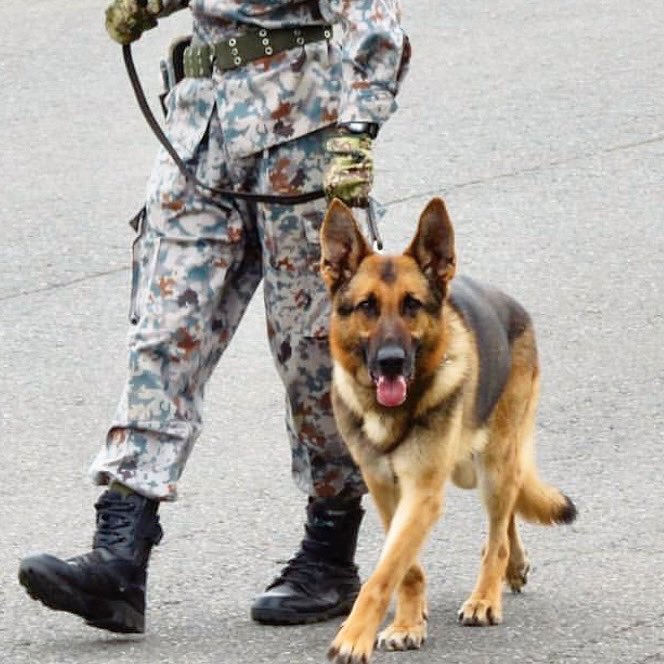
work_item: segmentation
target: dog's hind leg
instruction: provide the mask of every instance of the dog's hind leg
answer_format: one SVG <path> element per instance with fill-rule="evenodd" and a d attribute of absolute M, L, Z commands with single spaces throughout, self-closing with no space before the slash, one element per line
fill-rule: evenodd
<path fill-rule="evenodd" d="M 480 482 L 489 519 L 489 531 L 483 554 L 479 576 L 473 591 L 460 610 L 459 619 L 464 625 L 483 626 L 502 622 L 502 583 L 504 579 L 510 553 L 508 530 L 519 488 L 514 467 L 507 467 L 501 463 L 495 464 L 493 459 L 486 452 L 481 455 Z"/>
<path fill-rule="evenodd" d="M 536 358 L 531 334 L 525 336 L 514 344 L 512 359 L 512 368 L 509 379 L 491 417 L 486 447 L 476 455 L 479 484 L 489 521 L 489 531 L 483 554 L 479 576 L 475 588 L 459 612 L 459 619 L 465 625 L 488 625 L 502 622 L 502 584 L 507 572 L 512 542 L 516 544 L 515 561 L 519 551 L 523 551 L 514 521 L 514 513 L 522 486 L 524 453 L 532 438 L 537 397 L 537 379 Z"/>
<path fill-rule="evenodd" d="M 510 553 L 506 571 L 505 580 L 513 592 L 519 593 L 523 587 L 527 582 L 527 576 L 530 569 L 530 564 L 518 530 L 515 513 L 513 513 L 510 519 L 508 530 L 509 547 Z"/>

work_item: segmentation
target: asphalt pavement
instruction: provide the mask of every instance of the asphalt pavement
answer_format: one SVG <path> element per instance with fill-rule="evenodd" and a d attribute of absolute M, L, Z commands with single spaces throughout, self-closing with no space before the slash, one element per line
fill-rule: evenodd
<path fill-rule="evenodd" d="M 664 661 L 664 463 L 664 294 L 664 4 L 659 0 L 628 3 L 617 0 L 454 2 L 420 0 L 403 3 L 414 55 L 398 111 L 378 138 L 376 196 L 388 206 L 381 226 L 388 251 L 401 251 L 413 233 L 418 214 L 432 195 L 444 195 L 456 228 L 460 271 L 504 287 L 530 309 L 538 332 L 543 378 L 537 450 L 542 475 L 574 498 L 580 513 L 573 527 L 522 529 L 534 570 L 523 594 L 505 597 L 505 624 L 480 630 L 458 626 L 455 613 L 472 588 L 486 525 L 476 493 L 450 489 L 445 514 L 427 545 L 424 561 L 429 577 L 430 638 L 420 652 L 375 654 L 376 664 L 560 662 L 643 664 Z M 115 408 L 125 376 L 130 229 L 126 223 L 139 206 L 157 146 L 135 105 L 118 48 L 105 36 L 101 0 L 0 2 L 0 468 L 0 662 L 10 664 L 182 663 L 285 664 L 320 663 L 340 621 L 290 628 L 267 628 L 250 622 L 249 604 L 294 551 L 301 536 L 305 500 L 293 486 L 283 425 L 282 390 L 268 354 L 260 296 L 256 298 L 207 389 L 206 427 L 181 481 L 179 502 L 162 508 L 165 539 L 155 552 L 150 572 L 148 630 L 145 636 L 124 638 L 89 628 L 73 616 L 54 613 L 28 598 L 15 578 L 20 557 L 36 549 L 67 556 L 89 548 L 98 489 L 88 484 L 86 473 Z M 152 101 L 158 90 L 158 59 L 174 35 L 187 32 L 186 14 L 165 20 L 135 46 L 138 65 Z M 383 536 L 369 499 L 357 557 L 365 579 L 378 556 Z"/>

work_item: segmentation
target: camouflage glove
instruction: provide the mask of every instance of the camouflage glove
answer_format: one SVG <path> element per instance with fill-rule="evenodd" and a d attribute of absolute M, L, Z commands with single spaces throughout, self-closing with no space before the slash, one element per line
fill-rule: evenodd
<path fill-rule="evenodd" d="M 188 0 L 113 0 L 106 10 L 106 29 L 112 39 L 122 44 L 128 44 L 139 39 L 143 32 L 152 28 L 156 27 L 158 18 L 166 16 L 188 5 Z"/>
<path fill-rule="evenodd" d="M 365 134 L 353 134 L 343 130 L 339 133 L 327 140 L 326 147 L 329 161 L 323 179 L 323 187 L 328 200 L 338 198 L 351 207 L 367 207 L 373 180 L 373 169 L 372 138 Z"/>

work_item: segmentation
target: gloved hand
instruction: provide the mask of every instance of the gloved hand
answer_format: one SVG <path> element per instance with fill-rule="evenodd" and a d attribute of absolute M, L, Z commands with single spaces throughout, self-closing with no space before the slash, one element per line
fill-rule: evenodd
<path fill-rule="evenodd" d="M 166 16 L 187 6 L 189 0 L 113 0 L 106 10 L 106 28 L 111 38 L 122 44 L 128 44 L 139 39 L 142 33 L 147 30 L 156 27 L 158 18 Z"/>
<path fill-rule="evenodd" d="M 369 196 L 373 182 L 373 167 L 372 138 L 366 134 L 354 134 L 341 129 L 338 134 L 328 139 L 326 146 L 329 161 L 323 179 L 323 186 L 327 199 L 339 198 L 350 207 L 367 207 Z"/>

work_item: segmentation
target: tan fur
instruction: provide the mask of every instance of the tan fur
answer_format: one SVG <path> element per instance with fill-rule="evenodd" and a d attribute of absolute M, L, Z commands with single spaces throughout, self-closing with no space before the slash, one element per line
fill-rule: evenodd
<path fill-rule="evenodd" d="M 374 255 L 361 239 L 348 210 L 337 201 L 332 204 L 322 229 L 322 273 L 333 295 L 331 346 L 334 361 L 333 404 L 340 432 L 359 467 L 374 500 L 387 535 L 377 567 L 363 586 L 351 613 L 331 645 L 329 655 L 335 662 L 357 664 L 369 660 L 377 633 L 394 593 L 397 599 L 394 621 L 379 634 L 378 642 L 383 648 L 401 650 L 420 647 L 426 637 L 427 616 L 424 572 L 416 557 L 442 511 L 444 486 L 448 478 L 463 488 L 479 487 L 489 520 L 489 529 L 475 588 L 460 610 L 460 621 L 468 625 L 490 625 L 502 621 L 502 582 L 518 592 L 526 582 L 529 563 L 518 532 L 515 515 L 541 523 L 572 520 L 575 513 L 571 502 L 559 491 L 540 482 L 535 468 L 533 439 L 539 386 L 539 374 L 533 329 L 527 325 L 511 343 L 509 375 L 487 420 L 478 425 L 475 407 L 478 398 L 480 366 L 476 334 L 453 307 L 444 304 L 440 318 L 423 314 L 405 315 L 403 303 L 404 292 L 425 302 L 433 283 L 446 290 L 455 270 L 452 228 L 442 201 L 434 199 L 423 213 L 415 240 L 403 256 L 385 258 Z M 358 349 L 380 335 L 402 339 L 406 347 L 415 339 L 421 349 L 412 389 L 418 398 L 393 409 L 377 405 L 375 385 Z M 379 315 L 357 315 L 355 305 L 369 294 L 377 299 Z M 431 250 L 437 241 L 440 250 Z"/>

